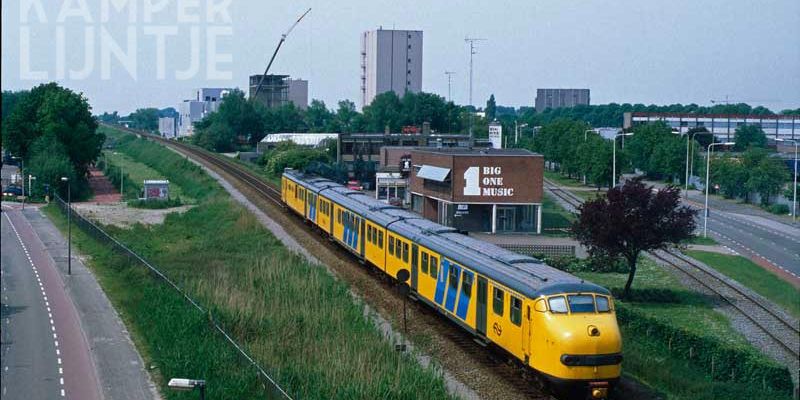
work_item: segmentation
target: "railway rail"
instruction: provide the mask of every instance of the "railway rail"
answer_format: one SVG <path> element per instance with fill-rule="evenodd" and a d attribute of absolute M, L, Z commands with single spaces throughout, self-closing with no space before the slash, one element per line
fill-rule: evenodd
<path fill-rule="evenodd" d="M 515 365 L 510 358 L 499 350 L 492 347 L 485 347 L 474 341 L 472 336 L 454 326 L 452 322 L 435 315 L 440 324 L 436 329 L 440 335 L 485 367 L 489 368 L 517 391 L 523 398 L 535 400 L 555 400 L 555 397 L 547 392 L 542 382 L 533 374 Z M 133 130 L 121 128 L 128 132 L 146 137 L 172 147 L 186 154 L 213 165 L 243 183 L 249 188 L 257 192 L 260 197 L 283 208 L 283 204 L 281 200 L 280 190 L 245 168 L 233 162 L 186 144 Z M 320 245 L 330 248 L 345 257 L 351 256 L 345 250 L 334 244 L 315 232 L 311 232 L 311 237 Z M 436 314 L 422 304 L 417 303 L 416 308 L 418 312 L 429 315 Z M 353 265 L 359 268 L 365 268 L 353 259 Z M 395 296 L 401 296 L 394 290 L 387 290 Z M 305 225 L 297 218 L 291 218 L 298 223 Z M 305 228 L 310 229 L 306 224 Z"/>
<path fill-rule="evenodd" d="M 798 328 L 797 321 L 793 321 L 782 312 L 774 309 L 764 300 L 722 277 L 716 271 L 712 271 L 674 249 L 661 251 L 649 252 L 651 256 L 673 267 L 687 277 L 714 294 L 730 305 L 741 314 L 775 343 L 787 354 L 795 360 L 800 358 L 800 328 Z M 545 186 L 554 195 L 564 201 L 575 209 L 583 202 L 581 198 L 562 188 L 545 178 Z"/>

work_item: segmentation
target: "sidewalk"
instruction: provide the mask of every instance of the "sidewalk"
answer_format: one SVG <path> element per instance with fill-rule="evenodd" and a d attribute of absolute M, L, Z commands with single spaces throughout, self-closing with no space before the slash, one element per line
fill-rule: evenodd
<path fill-rule="evenodd" d="M 63 281 L 64 287 L 75 306 L 79 315 L 83 331 L 92 350 L 92 354 L 102 388 L 104 399 L 161 399 L 145 368 L 144 363 L 134 346 L 126 328 L 92 273 L 83 263 L 73 247 L 72 258 L 72 275 L 67 277 L 67 244 L 65 239 L 49 219 L 37 208 L 26 208 L 23 214 L 43 244 L 47 253 L 51 256 Z"/>

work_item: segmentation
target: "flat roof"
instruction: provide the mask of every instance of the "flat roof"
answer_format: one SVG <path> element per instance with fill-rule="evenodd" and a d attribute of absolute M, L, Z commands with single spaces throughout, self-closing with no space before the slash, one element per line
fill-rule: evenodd
<path fill-rule="evenodd" d="M 525 149 L 505 149 L 483 148 L 464 148 L 460 147 L 440 148 L 418 147 L 413 149 L 412 151 L 436 154 L 467 156 L 532 156 L 541 157 L 541 155 Z"/>

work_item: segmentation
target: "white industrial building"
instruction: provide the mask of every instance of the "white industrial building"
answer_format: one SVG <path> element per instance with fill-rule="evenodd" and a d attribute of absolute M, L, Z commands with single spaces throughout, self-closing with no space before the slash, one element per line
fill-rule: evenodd
<path fill-rule="evenodd" d="M 407 91 L 416 93 L 421 91 L 422 85 L 423 32 L 415 30 L 389 30 L 379 29 L 362 33 L 361 54 L 361 80 L 362 106 L 369 105 L 378 94 L 390 91 L 394 91 L 401 98 Z"/>
<path fill-rule="evenodd" d="M 178 107 L 179 112 L 177 133 L 177 137 L 190 136 L 194 134 L 194 128 L 193 124 L 201 120 L 207 115 L 217 111 L 222 100 L 233 89 L 227 88 L 200 88 L 195 91 L 195 95 L 193 99 L 183 100 Z"/>
<path fill-rule="evenodd" d="M 692 129 L 699 128 L 704 128 L 713 133 L 716 138 L 721 141 L 734 141 L 736 128 L 745 125 L 755 125 L 761 127 L 768 139 L 773 140 L 777 138 L 793 140 L 800 139 L 800 115 L 754 115 L 720 114 L 665 113 L 634 112 L 624 114 L 623 128 L 627 129 L 637 125 L 660 121 L 666 123 L 674 132 L 685 133 Z"/>
<path fill-rule="evenodd" d="M 165 138 L 177 138 L 177 129 L 176 118 L 172 117 L 160 117 L 158 121 L 158 130 L 161 136 Z"/>

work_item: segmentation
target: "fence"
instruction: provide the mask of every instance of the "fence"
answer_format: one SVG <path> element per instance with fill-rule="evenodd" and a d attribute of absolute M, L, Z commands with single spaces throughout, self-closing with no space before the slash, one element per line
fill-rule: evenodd
<path fill-rule="evenodd" d="M 66 214 L 68 211 L 71 215 L 71 220 L 85 233 L 109 246 L 114 251 L 128 257 L 128 259 L 138 263 L 145 267 L 157 278 L 177 291 L 185 300 L 202 313 L 208 315 L 210 323 L 217 332 L 221 334 L 230 345 L 256 370 L 258 375 L 263 381 L 264 387 L 268 389 L 269 398 L 282 398 L 292 400 L 291 396 L 283 390 L 267 372 L 247 353 L 242 346 L 233 339 L 224 329 L 210 311 L 200 304 L 161 271 L 146 260 L 104 231 L 94 223 L 82 216 L 72 208 L 68 207 L 67 203 L 56 194 L 55 201 L 61 211 Z"/>
<path fill-rule="evenodd" d="M 543 255 L 547 257 L 574 257 L 576 253 L 576 250 L 575 246 L 569 245 L 556 245 L 534 244 L 527 245 L 515 244 L 501 244 L 500 247 L 512 251 L 525 255 L 532 256 Z"/>

